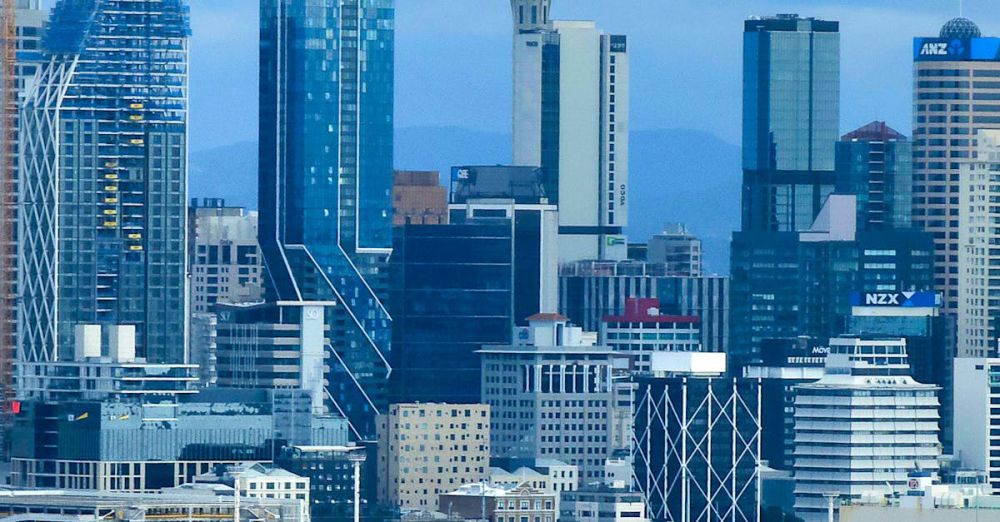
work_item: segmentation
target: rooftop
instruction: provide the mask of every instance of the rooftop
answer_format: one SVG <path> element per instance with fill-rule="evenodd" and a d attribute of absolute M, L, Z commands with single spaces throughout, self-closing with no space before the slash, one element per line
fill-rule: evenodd
<path fill-rule="evenodd" d="M 880 141 L 882 142 L 895 140 L 900 141 L 906 140 L 906 136 L 890 127 L 883 121 L 873 121 L 854 130 L 842 136 L 840 141 Z"/>

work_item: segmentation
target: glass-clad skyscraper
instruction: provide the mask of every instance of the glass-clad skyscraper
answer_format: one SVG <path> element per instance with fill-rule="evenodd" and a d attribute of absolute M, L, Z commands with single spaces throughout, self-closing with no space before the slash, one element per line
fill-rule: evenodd
<path fill-rule="evenodd" d="M 386 277 L 384 267 L 392 246 L 391 225 L 394 4 L 392 0 L 262 0 L 260 4 L 260 118 L 259 237 L 267 271 L 268 299 L 274 301 L 319 301 L 336 303 L 326 315 L 331 328 L 329 395 L 335 409 L 345 414 L 361 434 L 372 433 L 374 416 L 384 405 L 391 320 L 382 298 Z"/>
<path fill-rule="evenodd" d="M 185 360 L 186 300 L 186 212 L 188 60 L 189 13 L 184 0 L 60 0 L 53 9 L 42 45 L 44 62 L 21 110 L 19 203 L 20 208 L 19 329 L 20 357 L 34 362 L 71 356 L 78 325 L 135 325 L 136 354 L 153 362 L 179 362 Z"/>
<path fill-rule="evenodd" d="M 742 230 L 800 231 L 808 228 L 821 207 L 826 196 L 833 191 L 835 163 L 834 144 L 838 140 L 839 96 L 839 23 L 783 14 L 772 17 L 748 19 L 744 26 L 743 181 Z"/>

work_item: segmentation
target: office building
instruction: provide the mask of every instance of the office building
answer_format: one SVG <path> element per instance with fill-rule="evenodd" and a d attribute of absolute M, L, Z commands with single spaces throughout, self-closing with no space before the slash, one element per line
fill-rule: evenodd
<path fill-rule="evenodd" d="M 529 317 L 529 327 L 519 328 L 513 344 L 505 346 L 484 346 L 480 352 L 482 365 L 482 402 L 490 405 L 493 414 L 490 430 L 493 456 L 526 459 L 556 459 L 579 467 L 581 483 L 603 479 L 604 465 L 611 453 L 612 420 L 616 402 L 612 380 L 613 352 L 606 347 L 594 346 L 586 341 L 580 328 L 569 325 L 567 319 L 557 314 L 544 313 Z"/>
<path fill-rule="evenodd" d="M 827 195 L 833 192 L 835 175 L 834 145 L 839 135 L 840 36 L 838 22 L 799 17 L 790 13 L 769 17 L 747 19 L 744 25 L 743 42 L 743 176 L 742 231 L 798 231 L 808 229 L 819 212 Z"/>
<path fill-rule="evenodd" d="M 214 303 L 255 303 L 263 300 L 262 261 L 257 242 L 257 212 L 240 207 L 227 207 L 222 199 L 206 199 L 201 201 L 193 200 L 189 210 L 189 246 L 191 281 L 190 307 L 193 314 L 212 312 Z"/>
<path fill-rule="evenodd" d="M 439 173 L 435 171 L 406 171 L 398 170 L 394 172 L 393 195 L 393 225 L 416 224 L 444 224 L 448 222 L 448 190 L 439 183 Z"/>
<path fill-rule="evenodd" d="M 914 84 L 913 103 L 914 111 L 913 148 L 913 225 L 933 234 L 935 243 L 935 290 L 944 297 L 944 313 L 953 315 L 959 312 L 959 241 L 961 237 L 959 211 L 960 174 L 961 164 L 975 157 L 975 133 L 980 129 L 1000 129 L 1000 117 L 995 113 L 1000 107 L 1000 59 L 996 50 L 1000 47 L 1000 39 L 982 37 L 979 28 L 971 21 L 964 18 L 955 18 L 944 24 L 937 37 L 914 37 Z"/>
<path fill-rule="evenodd" d="M 502 522 L 512 520 L 534 520 L 540 522 L 554 522 L 558 514 L 555 508 L 555 495 L 526 485 L 509 488 L 494 487 L 482 482 L 464 485 L 452 491 L 442 494 L 437 505 L 437 510 L 462 520 L 480 520 L 494 522 Z"/>
<path fill-rule="evenodd" d="M 798 232 L 735 232 L 732 245 L 731 352 L 738 366 L 760 359 L 762 342 L 770 338 L 792 338 L 802 335 L 822 339 L 836 336 L 847 331 L 847 319 L 851 311 L 850 294 L 855 291 L 892 294 L 930 288 L 933 283 L 933 241 L 929 234 L 915 229 L 857 231 L 855 195 L 831 195 L 810 230 Z"/>
<path fill-rule="evenodd" d="M 909 375 L 905 338 L 844 336 L 830 339 L 830 353 L 826 356 L 824 376 L 820 380 L 796 387 L 794 419 L 795 431 L 795 514 L 808 522 L 826 520 L 831 494 L 842 500 L 859 499 L 865 493 L 892 494 L 907 487 L 909 471 L 916 469 L 936 473 L 941 450 L 939 437 L 937 386 L 915 382 Z M 841 451 L 848 444 L 852 451 Z"/>
<path fill-rule="evenodd" d="M 197 397 L 177 401 L 155 402 L 70 401 L 54 403 L 35 401 L 22 403 L 19 412 L 14 416 L 11 484 L 20 487 L 77 489 L 128 492 L 149 492 L 190 482 L 197 476 L 214 470 L 216 465 L 273 460 L 280 440 L 293 444 L 344 445 L 349 437 L 347 423 L 343 418 L 317 414 L 296 405 L 309 402 L 307 398 L 280 391 L 246 391 L 226 390 L 222 393 L 201 392 Z"/>
<path fill-rule="evenodd" d="M 905 338 L 910 375 L 919 383 L 937 385 L 940 405 L 940 440 L 946 453 L 951 453 L 953 436 L 953 381 L 955 350 L 952 332 L 947 328 L 949 319 L 941 314 L 942 299 L 934 292 L 919 292 L 885 293 L 851 293 L 852 304 L 847 333 L 855 335 Z"/>
<path fill-rule="evenodd" d="M 629 357 L 632 361 L 631 369 L 638 372 L 649 372 L 651 355 L 655 352 L 686 351 L 700 351 L 700 320 L 694 316 L 677 316 L 661 314 L 659 308 L 659 301 L 655 299 L 628 298 L 626 302 L 626 309 L 624 315 L 604 317 L 601 324 L 599 340 L 613 350 Z"/>
<path fill-rule="evenodd" d="M 586 259 L 625 259 L 626 245 L 622 231 L 628 222 L 628 186 L 629 65 L 626 36 L 603 34 L 592 21 L 553 21 L 550 16 L 551 0 L 511 0 L 514 25 L 513 51 L 513 160 L 515 165 L 541 167 L 546 192 L 551 202 L 559 206 L 559 262 L 567 262 Z"/>
<path fill-rule="evenodd" d="M 329 400 L 348 417 L 357 432 L 369 438 L 374 432 L 374 417 L 385 408 L 392 323 L 384 299 L 387 286 L 385 264 L 391 252 L 392 198 L 394 39 L 394 10 L 392 0 L 316 2 L 311 0 L 267 0 L 260 2 L 260 37 L 259 239 L 268 276 L 265 281 L 267 299 L 272 302 L 323 301 L 337 303 L 325 315 L 330 325 L 330 345 L 337 354 L 327 376 Z M 333 71 L 337 74 L 319 74 L 315 71 Z"/>
<path fill-rule="evenodd" d="M 555 308 L 557 299 L 557 210 L 544 195 L 538 168 L 499 166 L 485 167 L 467 166 L 453 168 L 449 225 L 402 225 L 394 230 L 395 244 L 392 262 L 394 335 L 392 390 L 393 402 L 426 402 L 477 403 L 480 399 L 480 363 L 475 351 L 484 345 L 511 343 L 512 326 L 526 324 L 526 319 L 542 310 Z"/>
<path fill-rule="evenodd" d="M 50 361 L 72 355 L 76 325 L 84 324 L 135 326 L 137 355 L 156 363 L 185 363 L 187 325 L 186 234 L 188 10 L 183 0 L 166 0 L 162 2 L 84 3 L 62 0 L 55 5 L 42 46 L 46 64 L 41 67 L 34 86 L 21 108 L 19 258 L 20 301 L 18 335 L 22 361 Z M 106 34 L 123 34 L 131 37 L 106 40 Z"/>
<path fill-rule="evenodd" d="M 478 218 L 503 217 L 511 221 L 514 240 L 514 317 L 516 326 L 525 326 L 527 317 L 543 310 L 550 310 L 557 306 L 559 225 L 557 207 L 551 203 L 545 192 L 540 170 L 536 168 L 501 166 L 484 167 L 464 166 L 454 167 L 449 209 L 451 221 L 458 223 Z"/>
<path fill-rule="evenodd" d="M 374 468 L 368 460 L 365 446 L 352 446 L 290 445 L 282 448 L 281 453 L 273 460 L 276 466 L 308 479 L 309 512 L 312 521 L 320 522 L 352 519 L 357 502 L 360 516 L 368 516 L 373 492 L 369 491 L 374 479 Z"/>
<path fill-rule="evenodd" d="M 326 401 L 329 397 L 326 379 L 332 365 L 340 364 L 335 351 L 330 348 L 330 325 L 326 315 L 330 313 L 331 302 L 295 301 L 249 305 L 216 305 L 218 321 L 217 328 L 215 377 L 218 388 L 251 389 L 290 389 L 303 391 L 309 396 L 308 405 L 311 412 L 334 411 L 346 417 L 348 412 L 338 409 L 340 403 L 334 401 L 331 409 Z M 353 422 L 351 428 L 354 435 L 359 437 L 363 434 Z"/>
<path fill-rule="evenodd" d="M 38 522 L 61 522 L 70 517 L 111 522 L 138 522 L 161 519 L 174 519 L 180 516 L 206 522 L 226 522 L 234 520 L 280 520 L 290 522 L 309 522 L 309 516 L 303 516 L 299 500 L 241 497 L 237 502 L 232 488 L 216 485 L 203 485 L 198 487 L 173 488 L 153 493 L 123 493 L 82 491 L 70 489 L 49 489 L 45 490 L 11 489 L 0 491 L 0 510 L 6 513 L 18 513 L 26 519 Z"/>
<path fill-rule="evenodd" d="M 643 497 L 638 492 L 614 488 L 604 485 L 589 485 L 578 490 L 565 493 L 562 497 L 559 520 L 565 522 L 646 522 L 650 520 L 646 514 L 646 508 Z"/>
<path fill-rule="evenodd" d="M 836 145 L 837 193 L 857 195 L 857 230 L 903 229 L 911 227 L 913 173 L 912 168 L 912 144 L 905 136 L 880 121 L 874 121 L 844 135 Z"/>
<path fill-rule="evenodd" d="M 665 226 L 663 231 L 655 235 L 647 242 L 645 260 L 654 263 L 666 263 L 668 273 L 690 277 L 700 277 L 702 273 L 702 242 L 698 237 L 688 232 L 687 227 L 682 223 L 670 223 Z"/>
<path fill-rule="evenodd" d="M 998 341 L 1000 334 L 1000 301 L 992 297 L 1000 288 L 1000 279 L 996 278 L 993 266 L 1000 262 L 1000 251 L 993 247 L 1000 233 L 1000 208 L 994 205 L 995 192 L 1000 189 L 1000 130 L 980 130 L 975 136 L 978 142 L 976 159 L 965 161 L 960 168 L 959 196 L 962 203 L 958 209 L 960 223 L 958 247 L 959 264 L 958 297 L 958 334 L 957 355 L 965 357 L 994 357 L 998 355 Z"/>
<path fill-rule="evenodd" d="M 392 266 L 394 315 L 393 330 L 394 344 L 391 382 L 393 402 L 420 401 L 446 401 L 452 403 L 479 403 L 480 371 L 479 359 L 475 352 L 485 344 L 510 344 L 514 318 L 514 232 L 509 219 L 478 219 L 444 225 L 404 225 L 396 228 Z"/>
<path fill-rule="evenodd" d="M 729 277 L 710 275 L 696 277 L 677 276 L 670 273 L 666 264 L 625 260 L 620 261 L 584 261 L 560 266 L 559 310 L 573 322 L 588 331 L 598 331 L 604 316 L 619 316 L 625 313 L 626 301 L 630 298 L 655 298 L 659 300 L 661 314 L 699 317 L 701 327 L 702 351 L 727 352 L 730 338 L 729 325 L 730 316 Z"/>
<path fill-rule="evenodd" d="M 797 385 L 816 381 L 822 378 L 825 358 L 829 350 L 825 342 L 821 345 L 814 339 L 807 337 L 780 339 L 768 339 L 763 342 L 761 363 L 744 366 L 743 377 L 750 379 L 759 379 L 761 395 L 761 457 L 770 468 L 777 470 L 791 470 L 794 460 L 794 429 L 795 389 Z"/>
<path fill-rule="evenodd" d="M 1000 442 L 992 433 L 1000 422 L 1000 413 L 993 404 L 1000 395 L 1000 358 L 986 358 L 959 357 L 954 360 L 954 401 L 960 408 L 956 407 L 953 412 L 954 432 L 954 443 L 953 452 L 966 468 L 982 470 L 987 473 L 992 494 L 1000 493 L 1000 450 Z"/>
<path fill-rule="evenodd" d="M 491 407 L 483 404 L 393 404 L 378 420 L 378 501 L 407 510 L 433 510 L 438 504 L 438 497 L 465 484 L 483 482 L 488 476 L 490 449 Z"/>
<path fill-rule="evenodd" d="M 638 378 L 638 390 L 636 394 L 634 448 L 632 456 L 636 490 L 644 498 L 648 519 L 701 521 L 732 520 L 756 520 L 760 511 L 759 490 L 760 395 L 758 381 L 726 378 L 726 355 L 717 353 L 668 352 L 654 354 L 651 375 Z"/>

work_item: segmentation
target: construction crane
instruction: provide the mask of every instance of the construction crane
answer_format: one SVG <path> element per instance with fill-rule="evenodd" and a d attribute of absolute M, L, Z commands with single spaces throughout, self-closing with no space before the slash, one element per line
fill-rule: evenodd
<path fill-rule="evenodd" d="M 16 300 L 14 284 L 16 279 L 16 255 L 17 183 L 16 176 L 17 107 L 18 103 L 17 84 L 17 51 L 16 0 L 0 0 L 0 395 L 0 428 L 5 434 L 10 424 L 14 406 L 14 361 L 16 350 L 15 327 L 14 323 Z"/>

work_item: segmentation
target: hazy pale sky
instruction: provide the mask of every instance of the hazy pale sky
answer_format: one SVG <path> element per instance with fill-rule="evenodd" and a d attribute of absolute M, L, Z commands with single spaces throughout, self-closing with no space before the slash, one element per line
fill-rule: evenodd
<path fill-rule="evenodd" d="M 553 17 L 564 19 L 594 19 L 606 32 L 625 33 L 630 39 L 633 129 L 690 128 L 709 131 L 732 143 L 740 142 L 742 20 L 749 16 L 789 12 L 841 21 L 842 40 L 841 128 L 844 132 L 874 119 L 882 119 L 906 134 L 910 134 L 911 113 L 912 36 L 935 36 L 943 22 L 959 14 L 960 0 L 553 0 Z M 508 0 L 396 0 L 396 126 L 447 125 L 509 133 L 511 25 Z M 191 145 L 192 151 L 257 138 L 257 4 L 256 0 L 190 0 L 193 30 L 191 45 Z M 985 35 L 1000 35 L 1000 13 L 996 0 L 964 0 L 964 14 L 978 24 Z"/>

